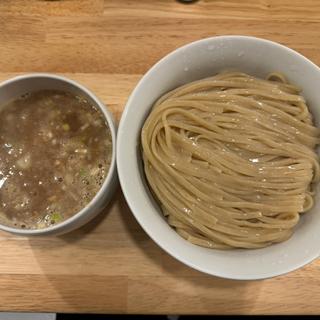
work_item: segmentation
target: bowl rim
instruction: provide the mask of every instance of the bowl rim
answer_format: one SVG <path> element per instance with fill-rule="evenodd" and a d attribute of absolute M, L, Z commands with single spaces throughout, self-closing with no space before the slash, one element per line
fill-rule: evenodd
<path fill-rule="evenodd" d="M 103 104 L 95 94 L 87 88 L 76 81 L 60 75 L 49 73 L 27 73 L 10 78 L 0 83 L 0 88 L 13 83 L 21 81 L 31 81 L 35 79 L 42 78 L 51 79 L 65 83 L 69 86 L 77 88 L 85 95 L 91 98 L 92 100 L 102 113 L 108 125 L 111 134 L 112 142 L 112 156 L 108 173 L 100 189 L 86 206 L 69 218 L 55 225 L 41 229 L 23 229 L 7 226 L 0 223 L 0 230 L 19 235 L 25 236 L 46 235 L 56 233 L 75 225 L 78 220 L 90 214 L 93 210 L 97 210 L 94 205 L 102 199 L 105 192 L 112 188 L 114 181 L 113 177 L 116 173 L 116 137 L 117 135 L 115 122 L 112 114 L 109 110 L 107 106 Z"/>
<path fill-rule="evenodd" d="M 266 39 L 252 36 L 240 35 L 224 35 L 205 38 L 188 43 L 175 49 L 167 54 L 152 66 L 148 70 L 142 77 L 136 85 L 129 97 L 126 104 L 120 120 L 117 141 L 117 167 L 119 180 L 123 194 L 132 213 L 142 228 L 157 245 L 167 253 L 184 264 L 194 269 L 209 275 L 226 279 L 239 280 L 258 280 L 271 278 L 289 273 L 306 265 L 320 256 L 320 251 L 301 262 L 291 264 L 282 271 L 269 274 L 262 274 L 258 272 L 254 272 L 249 275 L 231 275 L 222 271 L 215 270 L 214 272 L 208 268 L 199 266 L 180 254 L 176 252 L 166 243 L 166 241 L 155 236 L 145 221 L 137 212 L 134 196 L 130 194 L 131 192 L 127 186 L 126 177 L 123 173 L 123 169 L 122 142 L 125 129 L 125 123 L 127 119 L 130 106 L 136 98 L 136 94 L 140 88 L 149 78 L 151 74 L 159 69 L 166 60 L 182 52 L 186 49 L 195 45 L 200 45 L 213 40 L 246 40 L 271 45 L 298 57 L 320 72 L 320 68 L 310 60 L 298 52 L 282 44 Z"/>

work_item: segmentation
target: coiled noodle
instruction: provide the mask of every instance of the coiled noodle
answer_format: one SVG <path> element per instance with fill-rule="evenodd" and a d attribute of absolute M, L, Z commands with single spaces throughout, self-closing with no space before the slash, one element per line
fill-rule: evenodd
<path fill-rule="evenodd" d="M 190 83 L 176 89 L 162 96 L 155 104 L 143 127 L 141 136 L 144 167 L 147 180 L 169 224 L 184 238 L 197 245 L 219 249 L 242 248 L 259 248 L 289 239 L 300 218 L 300 214 L 309 210 L 313 205 L 314 185 L 319 179 L 319 164 L 315 148 L 319 141 L 320 130 L 313 125 L 312 118 L 304 99 L 299 93 L 299 89 L 288 83 L 283 75 L 274 73 L 264 80 L 239 72 L 224 72 L 212 77 Z"/>

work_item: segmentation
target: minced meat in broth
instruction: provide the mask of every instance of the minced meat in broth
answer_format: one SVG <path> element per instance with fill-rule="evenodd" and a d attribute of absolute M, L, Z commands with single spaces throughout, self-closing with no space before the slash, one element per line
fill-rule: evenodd
<path fill-rule="evenodd" d="M 0 109 L 0 222 L 9 226 L 18 228 L 35 229 L 47 227 L 60 222 L 72 216 L 84 207 L 95 195 L 100 188 L 107 174 L 111 162 L 112 142 L 110 131 L 101 112 L 89 103 L 86 99 L 67 92 L 43 90 L 23 96 L 7 104 Z"/>

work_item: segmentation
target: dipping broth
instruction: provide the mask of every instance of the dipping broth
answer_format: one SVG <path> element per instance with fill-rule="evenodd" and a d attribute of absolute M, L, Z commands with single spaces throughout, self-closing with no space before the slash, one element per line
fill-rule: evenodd
<path fill-rule="evenodd" d="M 48 90 L 43 90 L 27 94 L 0 107 L 0 223 L 11 227 L 29 229 L 39 229 L 51 226 L 69 218 L 78 212 L 89 203 L 99 190 L 105 179 L 111 162 L 112 152 L 112 137 L 108 126 L 102 113 L 84 98 L 67 92 Z"/>

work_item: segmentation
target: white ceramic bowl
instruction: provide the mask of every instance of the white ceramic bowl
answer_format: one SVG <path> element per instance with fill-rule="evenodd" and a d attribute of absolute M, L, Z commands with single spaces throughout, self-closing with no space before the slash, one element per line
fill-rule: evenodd
<path fill-rule="evenodd" d="M 178 235 L 166 222 L 150 193 L 145 180 L 140 151 L 140 131 L 154 101 L 167 91 L 192 81 L 213 75 L 225 69 L 236 69 L 263 78 L 271 71 L 278 71 L 284 73 L 290 81 L 301 87 L 316 121 L 319 125 L 320 119 L 320 69 L 314 64 L 300 54 L 282 45 L 269 41 L 257 38 L 242 36 L 222 36 L 202 40 L 191 43 L 174 51 L 162 59 L 148 71 L 135 88 L 128 101 L 119 126 L 117 146 L 117 163 L 120 182 L 126 199 L 134 215 L 143 228 L 158 245 L 174 257 L 187 265 L 205 273 L 226 278 L 237 279 L 261 279 L 283 274 L 301 267 L 319 256 L 320 250 L 320 203 L 318 195 L 315 206 L 310 212 L 303 216 L 292 237 L 286 242 L 261 249 L 251 250 L 239 250 L 222 251 L 204 248 L 189 243 Z"/>
<path fill-rule="evenodd" d="M 4 104 L 8 101 L 16 98 L 26 93 L 44 89 L 61 90 L 84 96 L 89 101 L 96 107 L 101 110 L 110 129 L 112 138 L 112 156 L 110 168 L 106 178 L 100 189 L 94 198 L 80 211 L 68 219 L 58 224 L 44 229 L 30 230 L 14 228 L 0 224 L 0 229 L 5 231 L 24 236 L 43 235 L 60 235 L 75 229 L 81 226 L 96 216 L 106 205 L 111 198 L 117 185 L 116 158 L 116 127 L 112 115 L 103 104 L 93 93 L 83 86 L 67 78 L 51 74 L 39 73 L 34 73 L 15 77 L 0 84 L 0 105 Z"/>

